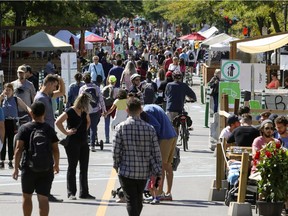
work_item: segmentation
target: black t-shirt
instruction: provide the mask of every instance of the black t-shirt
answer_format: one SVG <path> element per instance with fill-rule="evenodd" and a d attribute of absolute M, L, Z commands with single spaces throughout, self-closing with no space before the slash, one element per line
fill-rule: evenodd
<path fill-rule="evenodd" d="M 26 166 L 26 156 L 25 152 L 28 151 L 29 147 L 30 137 L 31 134 L 34 129 L 42 129 L 46 132 L 47 136 L 48 142 L 51 143 L 51 156 L 50 154 L 51 168 L 52 168 L 54 163 L 53 161 L 52 148 L 52 144 L 59 141 L 56 134 L 55 130 L 48 124 L 44 122 L 45 123 L 35 122 L 28 122 L 20 127 L 17 135 L 16 140 L 22 140 L 24 143 L 24 157 L 23 155 L 21 166 L 24 167 Z"/>
<path fill-rule="evenodd" d="M 241 146 L 252 147 L 252 144 L 255 138 L 259 136 L 260 136 L 259 130 L 251 126 L 241 126 L 233 130 L 233 131 L 229 138 L 228 137 L 227 143 L 231 143 L 235 142 L 237 146 Z"/>
<path fill-rule="evenodd" d="M 68 116 L 67 123 L 67 127 L 68 129 L 75 128 L 77 129 L 77 132 L 74 134 L 70 136 L 69 140 L 78 140 L 76 141 L 83 140 L 87 140 L 87 114 L 86 112 L 82 112 L 80 117 L 71 106 L 70 107 L 65 111 Z"/>

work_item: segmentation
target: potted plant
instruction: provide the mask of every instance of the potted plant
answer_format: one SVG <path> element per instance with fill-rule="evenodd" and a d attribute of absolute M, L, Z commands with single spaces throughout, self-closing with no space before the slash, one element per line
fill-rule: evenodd
<path fill-rule="evenodd" d="M 271 141 L 263 147 L 260 151 L 255 153 L 254 159 L 254 163 L 257 162 L 257 169 L 260 174 L 261 178 L 258 182 L 258 190 L 259 200 L 257 204 L 259 208 L 259 215 L 270 216 L 280 216 L 283 208 L 283 202 L 287 201 L 288 189 L 288 151 L 281 146 L 280 142 Z M 268 209 L 267 209 L 262 212 L 262 208 L 264 204 L 268 205 Z M 278 210 L 273 209 L 275 205 Z"/>

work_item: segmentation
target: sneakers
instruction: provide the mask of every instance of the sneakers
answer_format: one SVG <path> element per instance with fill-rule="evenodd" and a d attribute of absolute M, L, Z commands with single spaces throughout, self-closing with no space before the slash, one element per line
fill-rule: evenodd
<path fill-rule="evenodd" d="M 157 197 L 153 199 L 153 200 L 149 203 L 153 205 L 158 204 L 160 203 L 159 199 Z"/>
<path fill-rule="evenodd" d="M 91 149 L 92 152 L 96 152 L 96 150 L 95 146 L 92 146 Z"/>
<path fill-rule="evenodd" d="M 107 138 L 105 141 L 105 144 L 109 144 L 110 142 Z"/>
<path fill-rule="evenodd" d="M 153 196 L 148 196 L 150 197 L 145 197 L 143 200 L 144 203 L 151 203 L 153 200 L 154 199 Z"/>
<path fill-rule="evenodd" d="M 10 162 L 9 160 L 8 165 L 9 169 L 13 169 L 14 168 L 11 160 Z"/>
<path fill-rule="evenodd" d="M 97 199 L 95 197 L 89 194 L 85 195 L 82 195 L 78 197 L 81 199 Z"/>
<path fill-rule="evenodd" d="M 0 169 L 4 169 L 4 161 L 1 161 L 0 164 Z"/>
<path fill-rule="evenodd" d="M 161 201 L 172 201 L 173 200 L 172 197 L 171 193 L 165 194 L 164 192 L 156 198 Z"/>
<path fill-rule="evenodd" d="M 50 194 L 48 197 L 49 202 L 63 202 L 63 199 L 59 199 L 54 196 Z"/>
<path fill-rule="evenodd" d="M 70 200 L 76 200 L 76 197 L 73 195 L 71 195 L 67 198 Z"/>

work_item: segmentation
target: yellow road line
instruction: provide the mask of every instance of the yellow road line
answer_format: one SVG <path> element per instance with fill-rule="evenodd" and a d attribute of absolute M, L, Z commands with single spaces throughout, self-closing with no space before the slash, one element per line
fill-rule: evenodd
<path fill-rule="evenodd" d="M 105 216 L 106 211 L 109 203 L 109 201 L 111 197 L 111 190 L 113 190 L 115 185 L 117 173 L 116 173 L 115 169 L 112 169 L 109 180 L 107 184 L 106 189 L 103 195 L 100 203 L 96 213 L 96 216 Z"/>

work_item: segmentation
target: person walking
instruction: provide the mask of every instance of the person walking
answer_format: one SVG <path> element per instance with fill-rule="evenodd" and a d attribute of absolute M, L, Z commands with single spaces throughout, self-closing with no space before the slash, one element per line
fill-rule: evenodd
<path fill-rule="evenodd" d="M 91 75 L 91 79 L 93 83 L 99 86 L 100 86 L 98 82 L 97 81 L 97 76 L 101 76 L 102 77 L 102 81 L 106 80 L 105 79 L 105 77 L 104 70 L 102 65 L 99 61 L 99 57 L 96 55 L 94 56 L 93 57 L 93 63 L 90 64 L 88 70 L 88 71 Z"/>
<path fill-rule="evenodd" d="M 106 109 L 102 93 L 101 92 L 100 87 L 91 82 L 91 78 L 90 73 L 85 73 L 83 77 L 83 79 L 85 83 L 79 90 L 79 95 L 80 95 L 84 92 L 86 92 L 90 94 L 92 100 L 90 103 L 91 107 L 90 105 L 89 113 L 91 122 L 90 127 L 90 144 L 91 150 L 92 152 L 96 152 L 96 143 L 98 144 L 97 128 L 100 121 L 101 116 L 101 112 L 106 114 Z"/>
<path fill-rule="evenodd" d="M 159 141 L 162 160 L 162 181 L 160 184 L 158 191 L 158 200 L 167 200 L 172 201 L 172 196 L 173 174 L 172 163 L 177 140 L 177 134 L 174 128 L 166 114 L 160 106 L 153 104 L 148 104 L 150 105 L 145 105 L 142 112 L 147 114 L 148 120 L 147 122 L 153 126 L 157 134 Z M 163 190 L 164 183 L 165 177 L 167 182 L 167 189 L 166 194 Z"/>
<path fill-rule="evenodd" d="M 209 82 L 210 86 L 210 87 L 212 90 L 210 95 L 213 97 L 214 109 L 213 108 L 214 113 L 218 112 L 219 96 L 219 85 L 221 72 L 220 69 L 216 69 L 214 73 L 214 75 Z"/>
<path fill-rule="evenodd" d="M 4 141 L 5 133 L 5 120 L 4 113 L 2 107 L 0 107 L 0 151 L 2 150 Z"/>
<path fill-rule="evenodd" d="M 84 199 L 95 199 L 95 197 L 89 194 L 88 183 L 88 175 L 89 153 L 89 148 L 87 140 L 88 133 L 87 132 L 89 128 L 90 124 L 89 110 L 90 98 L 88 94 L 84 92 L 77 97 L 73 105 L 64 112 L 57 118 L 56 123 L 57 128 L 64 134 L 68 137 L 68 145 L 64 147 L 66 153 L 68 161 L 67 178 L 67 195 L 69 200 L 76 200 L 76 193 L 77 189 L 76 182 L 76 172 L 78 161 L 80 165 L 80 170 L 79 179 L 80 187 L 79 198 Z M 63 124 L 67 120 L 67 129 L 65 129 Z"/>
<path fill-rule="evenodd" d="M 69 85 L 68 92 L 68 99 L 66 104 L 66 108 L 72 107 L 75 100 L 78 96 L 79 94 L 79 90 L 84 84 L 84 82 L 82 80 L 82 74 L 78 72 L 74 75 L 75 82 L 74 82 Z"/>
<path fill-rule="evenodd" d="M 122 74 L 122 76 L 120 82 L 121 87 L 125 87 L 128 91 L 132 85 L 131 77 L 135 74 L 137 74 L 137 73 L 134 63 L 132 61 L 128 61 Z M 139 76 L 140 78 L 140 75 Z"/>
<path fill-rule="evenodd" d="M 112 107 L 115 100 L 117 96 L 119 89 L 120 88 L 115 88 L 116 82 L 117 84 L 117 79 L 114 75 L 110 75 L 108 78 L 109 81 L 108 82 L 109 84 L 105 86 L 102 90 L 102 92 L 106 108 L 106 110 L 108 110 Z M 105 115 L 105 136 L 106 138 L 105 143 L 110 143 L 110 117 L 114 118 L 115 114 L 114 110 L 110 113 Z"/>
<path fill-rule="evenodd" d="M 118 93 L 117 98 L 113 103 L 113 104 L 110 108 L 105 115 L 105 118 L 108 118 L 110 114 L 114 112 L 115 109 L 116 111 L 115 115 L 113 118 L 111 125 L 112 130 L 114 130 L 115 126 L 124 121 L 127 119 L 127 110 L 126 112 L 127 107 L 126 102 L 127 104 L 127 94 L 126 90 L 122 89 L 120 89 Z"/>
<path fill-rule="evenodd" d="M 161 155 L 157 135 L 154 128 L 149 124 L 140 119 L 140 113 L 142 112 L 141 103 L 139 99 L 133 97 L 128 100 L 127 105 L 127 110 L 129 117 L 123 122 L 116 126 L 115 131 L 115 136 L 113 140 L 112 155 L 113 153 L 113 167 L 116 171 L 127 203 L 126 208 L 129 216 L 140 216 L 143 206 L 142 202 L 143 200 L 143 193 L 147 180 L 151 175 L 151 174 L 161 180 L 162 170 L 162 166 Z"/>
<path fill-rule="evenodd" d="M 22 161 L 21 166 L 21 181 L 23 201 L 22 208 L 24 216 L 31 216 L 33 207 L 32 200 L 32 196 L 35 190 L 39 204 L 39 215 L 44 216 L 48 216 L 49 212 L 49 206 L 48 195 L 49 197 L 52 183 L 55 174 L 59 173 L 59 158 L 58 139 L 54 130 L 50 125 L 45 122 L 45 104 L 39 101 L 35 101 L 31 106 L 32 114 L 32 122 L 29 122 L 21 126 L 17 135 L 15 151 L 15 167 L 12 175 L 13 179 L 17 180 L 19 176 L 20 161 Z M 36 131 L 42 131 L 41 136 L 42 137 L 41 141 L 46 140 L 42 145 L 47 145 L 47 151 L 42 155 L 41 160 L 47 160 L 48 165 L 48 169 L 44 171 L 35 171 L 29 162 L 32 156 L 30 156 L 29 151 L 32 144 L 29 142 L 34 141 L 35 137 L 31 141 L 32 134 Z"/>

